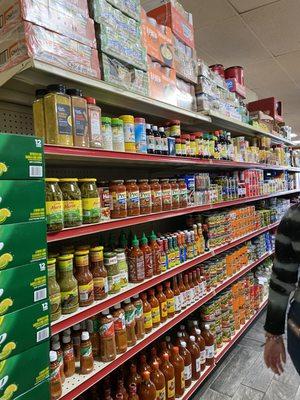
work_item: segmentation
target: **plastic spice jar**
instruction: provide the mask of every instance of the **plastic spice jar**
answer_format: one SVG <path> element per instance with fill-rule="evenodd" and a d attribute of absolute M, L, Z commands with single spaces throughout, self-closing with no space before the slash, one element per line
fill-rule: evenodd
<path fill-rule="evenodd" d="M 58 184 L 59 179 L 55 178 L 46 178 L 46 207 L 47 229 L 48 232 L 54 232 L 62 230 L 64 226 L 63 209 L 63 197 L 62 192 Z"/>
<path fill-rule="evenodd" d="M 179 186 L 176 180 L 177 179 L 170 179 L 170 181 L 172 192 L 172 209 L 176 209 L 179 208 L 179 204 L 180 192 Z"/>
<path fill-rule="evenodd" d="M 136 152 L 139 153 L 147 153 L 147 149 L 146 130 L 146 126 L 145 119 L 143 118 L 136 118 L 134 119 L 135 125 L 135 134 Z"/>
<path fill-rule="evenodd" d="M 148 179 L 142 179 L 138 181 L 139 190 L 140 198 L 140 214 L 150 214 L 151 212 L 151 188 L 149 184 L 148 183 Z"/>
<path fill-rule="evenodd" d="M 77 226 L 82 225 L 82 206 L 81 193 L 77 183 L 79 179 L 75 178 L 63 178 L 59 180 L 59 184 L 62 192 L 63 197 L 64 219 L 64 227 L 73 227 Z"/>
<path fill-rule="evenodd" d="M 126 187 L 123 180 L 112 180 L 109 185 L 109 189 L 111 200 L 111 218 L 123 218 L 127 217 L 127 204 L 126 200 L 127 196 Z"/>
<path fill-rule="evenodd" d="M 55 144 L 65 146 L 73 146 L 72 126 L 71 107 L 71 98 L 66 93 L 66 89 L 65 85 L 60 84 L 58 85 L 49 85 L 46 89 L 50 92 L 44 96 L 44 101 L 46 136 L 46 142 L 50 144 Z"/>
<path fill-rule="evenodd" d="M 137 182 L 136 179 L 130 179 L 132 180 L 127 180 L 125 184 L 126 188 L 127 198 L 127 216 L 136 216 L 140 214 L 140 197 L 139 188 L 136 182 Z"/>
<path fill-rule="evenodd" d="M 162 211 L 162 195 L 161 186 L 159 182 L 159 179 L 152 179 L 150 180 L 151 196 L 151 204 L 152 202 L 151 212 L 153 212 L 153 213 Z"/>
<path fill-rule="evenodd" d="M 131 115 L 123 115 L 119 117 L 123 122 L 124 137 L 125 145 L 125 151 L 127 152 L 131 152 L 135 153 L 136 151 L 135 138 L 135 130 L 134 117 Z"/>
<path fill-rule="evenodd" d="M 83 220 L 84 224 L 96 223 L 100 221 L 101 212 L 100 203 L 100 199 L 98 190 L 96 184 L 96 178 L 85 178 L 83 179 L 79 179 L 82 200 Z"/>
<path fill-rule="evenodd" d="M 102 144 L 102 148 L 105 150 L 113 150 L 112 130 L 111 123 L 111 118 L 107 117 L 101 117 L 101 126 Z"/>
<path fill-rule="evenodd" d="M 82 91 L 78 89 L 67 89 L 66 92 L 71 97 L 72 113 L 71 111 L 72 116 L 72 120 L 73 142 L 74 146 L 79 147 L 89 147 L 88 121 L 87 105 L 87 101 L 82 95 Z"/>
<path fill-rule="evenodd" d="M 112 130 L 113 150 L 116 151 L 124 152 L 125 151 L 124 134 L 123 126 L 123 122 L 121 119 L 117 118 L 112 118 L 111 122 L 112 128 Z"/>
<path fill-rule="evenodd" d="M 101 131 L 101 108 L 96 105 L 96 101 L 95 98 L 90 97 L 86 97 L 87 104 L 88 118 L 89 143 L 90 147 L 95 148 L 101 148 L 102 146 Z"/>
<path fill-rule="evenodd" d="M 172 193 L 171 186 L 169 182 L 169 179 L 161 179 L 162 198 L 162 210 L 166 211 L 172 209 Z"/>
<path fill-rule="evenodd" d="M 34 132 L 35 136 L 43 138 L 46 138 L 45 114 L 44 109 L 44 97 L 48 92 L 48 90 L 44 89 L 38 89 L 35 93 L 35 99 L 33 103 L 33 112 Z"/>

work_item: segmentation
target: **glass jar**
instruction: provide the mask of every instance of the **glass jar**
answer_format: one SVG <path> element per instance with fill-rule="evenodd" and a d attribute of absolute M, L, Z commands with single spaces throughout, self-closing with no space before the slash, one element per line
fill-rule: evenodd
<path fill-rule="evenodd" d="M 126 188 L 123 180 L 112 180 L 109 185 L 109 189 L 111 200 L 111 218 L 115 219 L 119 218 L 123 218 L 127 217 L 127 204 L 126 200 L 127 196 Z"/>
<path fill-rule="evenodd" d="M 79 89 L 67 89 L 66 92 L 71 98 L 72 129 L 73 135 L 73 142 L 74 146 L 79 147 L 89 147 L 88 121 L 87 102 L 85 98 L 83 98 L 82 91 Z"/>
<path fill-rule="evenodd" d="M 111 294 L 117 293 L 120 291 L 121 287 L 121 280 L 119 268 L 118 264 L 117 255 L 115 252 L 106 252 L 108 253 L 104 253 L 104 265 L 107 271 L 108 279 L 108 293 Z"/>
<path fill-rule="evenodd" d="M 64 219 L 64 226 L 65 228 L 78 226 L 82 225 L 82 204 L 81 193 L 77 183 L 79 179 L 75 178 L 63 178 L 59 180 L 59 185 L 62 192 L 63 199 Z"/>
<path fill-rule="evenodd" d="M 148 183 L 148 179 L 140 179 L 138 182 L 140 201 L 140 214 L 150 214 L 151 212 L 151 189 L 149 184 Z"/>
<path fill-rule="evenodd" d="M 58 184 L 59 179 L 55 178 L 46 178 L 45 180 L 46 184 L 45 188 L 46 192 L 46 208 L 47 230 L 49 232 L 56 232 L 62 230 L 64 226 L 63 207 L 63 197 L 62 192 Z"/>
<path fill-rule="evenodd" d="M 111 122 L 112 126 L 112 134 L 113 146 L 113 150 L 116 151 L 124 152 L 125 150 L 124 133 L 123 126 L 123 122 L 121 119 L 117 118 L 112 118 Z"/>
<path fill-rule="evenodd" d="M 101 117 L 101 127 L 102 143 L 102 147 L 104 150 L 108 150 L 112 151 L 113 149 L 112 131 L 111 122 L 111 118 L 107 117 Z"/>
<path fill-rule="evenodd" d="M 159 179 L 152 179 L 150 180 L 151 196 L 151 205 L 152 203 L 151 212 L 153 213 L 162 211 L 162 195 L 161 186 L 159 182 Z"/>
<path fill-rule="evenodd" d="M 168 126 L 169 124 L 169 136 L 175 137 L 177 138 L 181 136 L 181 129 L 180 120 L 170 120 Z"/>
<path fill-rule="evenodd" d="M 90 269 L 93 276 L 94 292 L 94 296 L 95 300 L 102 300 L 108 296 L 108 276 L 106 268 L 104 267 L 103 258 L 103 246 L 97 246 L 90 249 Z"/>
<path fill-rule="evenodd" d="M 56 280 L 56 259 L 52 258 L 47 260 L 48 282 L 48 286 L 50 305 L 50 314 L 51 322 L 55 321 L 61 317 L 61 298 L 60 287 Z"/>
<path fill-rule="evenodd" d="M 183 138 L 181 138 L 181 156 L 186 157 L 187 155 L 187 149 L 186 140 Z"/>
<path fill-rule="evenodd" d="M 90 147 L 95 148 L 102 148 L 101 127 L 101 108 L 96 105 L 96 99 L 91 97 L 86 97 L 87 104 L 88 118 L 89 143 Z"/>
<path fill-rule="evenodd" d="M 172 209 L 172 193 L 171 186 L 169 182 L 169 179 L 161 179 L 162 198 L 162 209 L 163 211 L 167 211 Z"/>
<path fill-rule="evenodd" d="M 134 153 L 136 152 L 135 137 L 135 132 L 134 117 L 131 115 L 123 115 L 119 117 L 123 122 L 124 137 L 125 147 L 125 151 Z"/>
<path fill-rule="evenodd" d="M 176 156 L 182 156 L 181 144 L 181 140 L 180 138 L 176 138 L 175 144 L 175 148 Z"/>
<path fill-rule="evenodd" d="M 178 184 L 180 193 L 179 194 L 179 207 L 182 208 L 186 208 L 188 205 L 188 198 L 187 187 L 186 183 L 184 179 L 178 179 Z"/>
<path fill-rule="evenodd" d="M 130 179 L 132 180 L 127 180 L 125 184 L 126 188 L 127 200 L 127 216 L 135 216 L 140 215 L 140 197 L 139 188 L 137 184 L 137 180 L 135 179 Z"/>
<path fill-rule="evenodd" d="M 96 178 L 85 178 L 83 179 L 79 179 L 82 202 L 83 220 L 84 224 L 96 223 L 100 221 L 101 212 L 100 201 L 99 193 L 96 184 Z"/>
<path fill-rule="evenodd" d="M 172 192 L 172 209 L 177 209 L 179 208 L 179 204 L 180 192 L 179 186 L 176 180 L 177 179 L 170 179 L 171 188 Z"/>
<path fill-rule="evenodd" d="M 69 314 L 74 312 L 78 310 L 79 305 L 79 301 L 77 281 L 73 274 L 73 254 L 69 254 L 58 257 L 58 268 L 59 272 L 58 283 L 60 287 L 61 295 L 61 304 L 62 314 Z"/>
<path fill-rule="evenodd" d="M 91 305 L 94 301 L 94 295 L 93 276 L 89 269 L 89 253 L 88 249 L 83 251 L 75 251 L 75 276 L 78 284 L 79 302 L 79 307 L 85 307 Z"/>

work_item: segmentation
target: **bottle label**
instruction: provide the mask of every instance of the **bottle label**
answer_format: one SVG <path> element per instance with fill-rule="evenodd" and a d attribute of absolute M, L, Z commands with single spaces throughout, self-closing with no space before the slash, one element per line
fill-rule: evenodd
<path fill-rule="evenodd" d="M 119 316 L 114 319 L 114 327 L 115 331 L 125 330 L 126 326 L 126 323 L 125 314 L 122 312 Z"/>
<path fill-rule="evenodd" d="M 88 198 L 82 199 L 83 217 L 100 217 L 101 212 L 100 209 L 100 201 L 99 197 L 95 198 Z"/>
<path fill-rule="evenodd" d="M 49 225 L 63 222 L 63 202 L 61 201 L 47 201 L 46 204 L 46 210 L 47 224 Z"/>
<path fill-rule="evenodd" d="M 140 318 L 143 316 L 143 308 L 142 303 L 139 302 L 135 304 L 135 318 L 139 319 Z"/>
<path fill-rule="evenodd" d="M 90 129 L 91 141 L 97 141 L 100 145 L 101 143 L 101 133 L 100 116 L 98 111 L 90 109 L 89 115 Z"/>
<path fill-rule="evenodd" d="M 148 135 L 147 138 L 147 146 L 148 150 L 154 150 L 155 148 L 155 140 L 153 135 Z"/>
<path fill-rule="evenodd" d="M 135 320 L 135 308 L 132 309 L 127 311 L 125 311 L 125 320 L 126 326 L 128 326 L 132 324 Z"/>
<path fill-rule="evenodd" d="M 171 189 L 163 189 L 162 192 L 162 203 L 165 205 L 171 205 L 172 203 L 172 194 Z"/>
<path fill-rule="evenodd" d="M 162 318 L 166 318 L 167 316 L 167 302 L 164 302 L 160 303 L 160 308 L 161 316 Z"/>
<path fill-rule="evenodd" d="M 126 209 L 126 202 L 127 198 L 126 191 L 122 192 L 113 192 L 115 191 L 111 192 L 111 196 L 112 202 L 111 200 L 112 209 L 115 210 Z"/>
<path fill-rule="evenodd" d="M 162 388 L 164 389 L 156 390 L 156 400 L 166 400 L 166 392 L 165 388 Z"/>
<path fill-rule="evenodd" d="M 64 200 L 63 202 L 64 218 L 64 222 L 68 224 L 74 224 L 74 222 L 81 221 L 82 219 L 82 201 L 80 200 Z"/>
<path fill-rule="evenodd" d="M 187 306 L 186 301 L 186 292 L 181 292 L 180 295 L 180 299 L 181 307 L 185 307 Z"/>
<path fill-rule="evenodd" d="M 200 364 L 202 365 L 206 363 L 206 350 L 202 350 L 200 353 Z"/>
<path fill-rule="evenodd" d="M 86 301 L 90 300 L 91 297 L 93 293 L 93 280 L 88 283 L 89 284 L 82 285 L 78 285 L 79 297 L 80 301 Z"/>
<path fill-rule="evenodd" d="M 161 207 L 162 203 L 162 194 L 161 190 L 157 189 L 153 189 L 151 192 L 152 204 L 153 207 Z"/>
<path fill-rule="evenodd" d="M 61 304 L 62 310 L 64 310 L 66 311 L 75 307 L 78 307 L 78 288 L 76 287 L 69 291 L 62 291 L 61 294 Z"/>
<path fill-rule="evenodd" d="M 89 346 L 85 346 L 80 348 L 80 356 L 83 357 L 91 357 L 92 353 L 92 347 L 90 344 Z"/>
<path fill-rule="evenodd" d="M 144 262 L 145 274 L 145 278 L 149 278 L 153 276 L 153 266 L 152 253 L 144 253 Z"/>
<path fill-rule="evenodd" d="M 190 380 L 192 377 L 192 366 L 191 364 L 184 367 L 184 379 L 186 380 Z"/>
<path fill-rule="evenodd" d="M 175 302 L 174 297 L 170 299 L 167 299 L 167 306 L 168 314 L 174 313 L 175 311 Z"/>
<path fill-rule="evenodd" d="M 189 295 L 190 303 L 191 305 L 194 301 L 195 303 L 196 298 L 195 300 L 195 292 L 193 288 L 190 288 L 189 291 Z"/>
<path fill-rule="evenodd" d="M 73 120 L 75 131 L 75 135 L 82 136 L 85 134 L 87 126 L 87 112 L 86 108 L 82 107 L 73 107 L 74 113 L 74 122 Z"/>
<path fill-rule="evenodd" d="M 50 379 L 52 383 L 53 381 L 53 383 L 57 381 L 60 381 L 61 383 L 60 370 L 60 366 L 55 367 L 57 368 L 53 368 L 55 369 L 50 368 Z"/>
<path fill-rule="evenodd" d="M 119 273 L 120 277 L 121 287 L 123 287 L 127 286 L 128 282 L 128 273 L 127 269 L 125 270 L 120 270 L 120 275 Z"/>
<path fill-rule="evenodd" d="M 170 398 L 175 397 L 175 378 L 172 379 L 167 381 L 167 397 Z"/>
<path fill-rule="evenodd" d="M 186 290 L 184 293 L 185 297 L 185 305 L 188 306 L 191 304 L 190 297 L 190 290 Z"/>
<path fill-rule="evenodd" d="M 110 293 L 114 293 L 120 290 L 121 288 L 121 279 L 120 274 L 116 274 L 118 275 L 108 276 L 108 292 Z"/>
<path fill-rule="evenodd" d="M 64 362 L 73 361 L 74 357 L 74 352 L 73 347 L 72 347 L 68 349 L 63 352 L 63 356 Z"/>
<path fill-rule="evenodd" d="M 200 357 L 196 359 L 195 366 L 196 372 L 200 372 L 201 370 L 201 357 Z"/>
<path fill-rule="evenodd" d="M 179 203 L 180 193 L 179 189 L 172 189 L 172 200 L 173 202 L 178 204 Z"/>
<path fill-rule="evenodd" d="M 155 307 L 151 309 L 152 317 L 152 322 L 155 323 L 160 323 L 160 311 L 159 307 Z"/>
<path fill-rule="evenodd" d="M 175 301 L 175 310 L 176 312 L 181 311 L 181 295 L 178 295 L 174 297 Z"/>
<path fill-rule="evenodd" d="M 137 257 L 129 257 L 128 260 L 129 273 L 130 281 L 134 282 L 139 281 L 141 281 L 145 279 L 144 259 L 143 255 L 141 255 Z"/>
<path fill-rule="evenodd" d="M 140 201 L 140 206 L 141 208 L 145 207 L 149 207 L 150 204 L 151 206 L 151 191 L 149 190 L 147 191 L 142 191 L 139 193 Z"/>
<path fill-rule="evenodd" d="M 181 373 L 181 389 L 184 389 L 185 387 L 185 373 L 184 369 Z"/>
<path fill-rule="evenodd" d="M 214 358 L 214 351 L 215 353 L 214 345 L 210 345 L 212 346 L 206 346 L 206 358 L 210 359 L 213 358 Z"/>
<path fill-rule="evenodd" d="M 107 277 L 96 277 L 93 279 L 94 285 L 94 291 L 95 297 L 104 297 L 108 292 L 108 281 Z"/>
<path fill-rule="evenodd" d="M 114 336 L 114 321 L 113 321 L 102 324 L 99 328 L 99 335 L 103 338 L 111 337 Z"/>
<path fill-rule="evenodd" d="M 70 106 L 65 104 L 59 103 L 57 103 L 57 110 L 56 110 L 58 126 L 58 133 L 60 134 L 67 135 L 71 135 L 72 133 L 72 125 L 71 110 Z"/>
<path fill-rule="evenodd" d="M 155 142 L 155 148 L 157 151 L 161 151 L 162 149 L 162 142 L 160 137 L 156 137 L 154 138 Z"/>
<path fill-rule="evenodd" d="M 150 311 L 146 313 L 144 313 L 144 325 L 145 329 L 151 329 L 153 325 L 152 322 L 152 312 Z"/>
<path fill-rule="evenodd" d="M 130 192 L 127 192 L 127 207 L 129 210 L 133 208 L 137 208 L 139 205 L 139 191 L 134 191 Z"/>

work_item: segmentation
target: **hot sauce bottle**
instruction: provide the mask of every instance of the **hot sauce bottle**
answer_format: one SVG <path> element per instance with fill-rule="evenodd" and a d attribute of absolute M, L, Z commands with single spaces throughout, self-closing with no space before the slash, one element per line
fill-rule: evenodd
<path fill-rule="evenodd" d="M 205 341 L 206 351 L 206 365 L 209 366 L 214 365 L 214 351 L 215 353 L 214 344 L 215 342 L 213 334 L 210 332 L 210 328 L 208 324 L 205 324 L 205 328 L 202 332 L 202 337 L 203 337 Z"/>
<path fill-rule="evenodd" d="M 161 341 L 160 344 L 160 357 L 162 362 L 162 358 L 163 354 L 168 354 L 169 356 L 171 355 L 171 351 L 168 349 L 167 342 L 165 341 Z"/>
<path fill-rule="evenodd" d="M 135 308 L 130 299 L 126 299 L 124 302 L 125 320 L 126 327 L 127 341 L 127 346 L 131 346 L 135 345 L 137 340 L 135 330 Z"/>
<path fill-rule="evenodd" d="M 153 326 L 152 317 L 151 305 L 150 304 L 147 300 L 147 294 L 145 293 L 141 293 L 141 296 L 140 294 L 143 304 L 143 308 L 144 324 L 145 332 L 148 333 L 152 330 Z"/>
<path fill-rule="evenodd" d="M 189 291 L 190 295 L 189 296 L 191 300 L 191 304 L 192 303 L 196 301 L 196 296 L 193 280 L 192 272 L 189 272 L 188 275 L 188 280 L 190 288 L 190 293 Z"/>
<path fill-rule="evenodd" d="M 135 326 L 136 338 L 139 340 L 143 339 L 145 335 L 144 315 L 143 314 L 143 303 L 139 296 L 140 295 L 134 295 L 133 298 L 133 304 L 135 308 Z"/>
<path fill-rule="evenodd" d="M 72 328 L 72 339 L 74 351 L 75 359 L 76 363 L 80 361 L 80 348 L 81 328 L 80 324 L 75 324 Z"/>
<path fill-rule="evenodd" d="M 66 377 L 69 377 L 75 374 L 75 359 L 73 345 L 70 336 L 68 336 L 64 335 L 62 339 L 63 345 L 63 353 L 64 373 Z"/>
<path fill-rule="evenodd" d="M 114 305 L 114 310 L 112 314 L 114 322 L 115 340 L 116 346 L 116 350 L 118 354 L 123 353 L 127 351 L 127 336 L 126 329 L 125 316 L 125 312 L 120 303 L 116 303 L 118 304 Z"/>
<path fill-rule="evenodd" d="M 115 337 L 114 324 L 114 320 L 108 309 L 102 311 L 99 321 L 100 349 L 100 357 L 101 361 L 106 362 L 113 361 L 116 357 L 116 348 Z"/>
<path fill-rule="evenodd" d="M 137 394 L 137 388 L 136 384 L 132 383 L 129 386 L 129 393 L 128 400 L 139 400 L 139 396 Z"/>
<path fill-rule="evenodd" d="M 124 383 L 123 378 L 121 378 L 117 380 L 117 386 L 116 397 L 119 393 L 120 394 L 123 396 L 123 400 L 128 400 L 128 394 L 124 386 Z"/>
<path fill-rule="evenodd" d="M 156 390 L 156 399 L 159 400 L 165 400 L 166 398 L 166 387 L 164 374 L 160 371 L 159 367 L 159 363 L 155 360 L 152 365 L 152 370 L 150 376 L 151 381 L 154 383 Z"/>
<path fill-rule="evenodd" d="M 65 380 L 64 369 L 63 356 L 63 352 L 60 345 L 60 344 L 59 340 L 58 342 L 54 342 L 52 345 L 52 350 L 56 351 L 57 355 L 57 359 L 60 367 L 60 375 L 61 381 L 63 384 Z"/>
<path fill-rule="evenodd" d="M 130 282 L 135 283 L 142 282 L 145 278 L 144 256 L 143 252 L 142 251 L 139 247 L 139 242 L 135 234 L 134 237 L 132 241 L 132 247 L 128 257 L 129 267 L 129 276 Z"/>
<path fill-rule="evenodd" d="M 155 294 L 154 289 L 149 289 L 148 292 L 149 296 L 148 300 L 151 306 L 152 320 L 153 327 L 157 327 L 160 323 L 161 322 L 160 317 L 160 305 L 158 299 L 155 297 L 154 292 Z"/>
<path fill-rule="evenodd" d="M 88 258 L 89 251 L 77 251 L 75 254 L 75 267 L 76 265 L 75 273 L 75 277 L 78 283 L 79 303 L 79 307 L 84 307 L 90 305 L 94 302 L 94 293 L 93 276 L 89 269 L 89 256 Z"/>
<path fill-rule="evenodd" d="M 161 259 L 160 251 L 160 247 L 157 242 L 157 238 L 154 232 L 152 230 L 150 238 L 150 246 L 152 251 L 153 267 L 153 271 L 154 275 L 158 275 L 161 274 L 161 268 L 160 257 Z"/>
<path fill-rule="evenodd" d="M 168 280 L 165 284 L 165 295 L 167 299 L 167 308 L 168 318 L 172 318 L 175 314 L 175 303 L 174 294 L 170 286 L 171 286 L 169 281 Z"/>
<path fill-rule="evenodd" d="M 144 233 L 140 241 L 141 243 L 140 248 L 143 253 L 144 260 L 145 278 L 151 278 L 153 275 L 153 265 L 152 250 L 150 246 L 148 244 L 148 240 Z"/>
<path fill-rule="evenodd" d="M 133 384 L 135 385 L 138 390 L 140 385 L 142 381 L 141 375 L 137 372 L 137 368 L 135 364 L 133 363 L 130 364 L 130 369 L 128 379 L 128 387 L 131 388 L 129 387 Z"/>
<path fill-rule="evenodd" d="M 94 298 L 96 300 L 101 300 L 107 297 L 108 293 L 108 284 L 107 271 L 103 263 L 103 246 L 98 246 L 90 249 L 90 269 L 93 276 Z"/>
<path fill-rule="evenodd" d="M 156 400 L 156 388 L 154 384 L 150 379 L 150 372 L 148 371 L 144 371 L 142 375 L 143 379 L 139 389 L 139 400 Z"/>
<path fill-rule="evenodd" d="M 60 373 L 60 366 L 57 358 L 57 354 L 56 351 L 50 351 L 50 390 L 51 400 L 56 400 L 60 398 L 62 394 L 62 385 Z"/>
<path fill-rule="evenodd" d="M 142 375 L 144 371 L 146 371 L 151 372 L 151 368 L 149 364 L 147 363 L 147 359 L 145 354 L 141 354 L 139 358 L 138 369 L 139 374 Z"/>
<path fill-rule="evenodd" d="M 192 360 L 190 352 L 187 349 L 187 345 L 185 341 L 181 341 L 179 347 L 179 353 L 184 360 L 184 370 L 185 388 L 186 388 L 190 386 L 192 381 Z"/>
<path fill-rule="evenodd" d="M 186 293 L 186 288 L 183 281 L 182 274 L 178 274 L 178 287 L 180 291 L 181 297 L 181 309 L 185 309 L 187 306 L 186 298 L 185 291 Z"/>
<path fill-rule="evenodd" d="M 177 278 L 175 275 L 173 278 L 173 291 L 174 295 L 175 309 L 175 313 L 180 313 L 181 309 L 181 293 L 177 283 Z"/>
<path fill-rule="evenodd" d="M 206 350 L 205 341 L 202 335 L 201 334 L 201 330 L 198 328 L 195 329 L 196 342 L 198 345 L 200 349 L 200 357 L 201 371 L 205 370 L 206 366 Z"/>
<path fill-rule="evenodd" d="M 179 397 L 183 395 L 185 388 L 184 367 L 184 360 L 179 354 L 179 348 L 175 345 L 172 350 L 171 355 L 170 361 L 174 368 L 175 380 L 175 397 Z"/>
<path fill-rule="evenodd" d="M 89 374 L 94 368 L 94 361 L 92 351 L 92 347 L 89 335 L 89 333 L 85 331 L 81 334 L 80 356 L 80 373 L 83 374 Z"/>
<path fill-rule="evenodd" d="M 200 353 L 200 349 L 196 342 L 195 336 L 190 336 L 188 343 L 187 348 L 191 354 L 192 358 L 192 376 L 194 380 L 198 380 L 200 376 L 201 370 Z"/>
<path fill-rule="evenodd" d="M 185 294 L 184 292 L 186 305 L 187 307 L 191 305 L 191 295 L 189 283 L 188 278 L 188 274 L 185 274 L 184 277 L 184 285 L 186 289 Z"/>
<path fill-rule="evenodd" d="M 166 400 L 175 400 L 175 374 L 173 365 L 170 363 L 168 354 L 164 353 L 162 356 L 162 363 L 160 368 L 165 377 L 166 395 Z"/>
<path fill-rule="evenodd" d="M 89 332 L 90 338 L 92 345 L 92 350 L 93 356 L 94 358 L 100 356 L 100 343 L 99 326 L 99 322 L 98 317 L 94 316 L 84 322 L 86 322 L 86 330 Z"/>
<path fill-rule="evenodd" d="M 163 294 L 163 289 L 162 285 L 158 285 L 157 288 L 157 294 L 156 296 L 159 302 L 160 308 L 160 314 L 161 322 L 165 322 L 168 316 L 167 305 L 167 299 L 164 293 Z"/>

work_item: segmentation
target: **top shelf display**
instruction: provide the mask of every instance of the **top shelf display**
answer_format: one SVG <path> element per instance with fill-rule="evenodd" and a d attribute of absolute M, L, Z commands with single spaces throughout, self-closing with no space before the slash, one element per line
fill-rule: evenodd
<path fill-rule="evenodd" d="M 291 141 L 256 128 L 248 124 L 244 123 L 214 112 L 210 112 L 208 116 L 198 112 L 193 112 L 147 97 L 128 91 L 114 85 L 95 79 L 84 76 L 32 59 L 29 59 L 19 65 L 1 73 L 0 80 L 0 86 L 5 85 L 3 92 L 3 99 L 0 94 L 0 100 L 9 101 L 19 104 L 23 104 L 31 106 L 34 96 L 35 89 L 39 87 L 44 87 L 52 83 L 63 82 L 68 85 L 76 83 L 76 87 L 84 91 L 85 95 L 93 97 L 101 104 L 111 107 L 116 110 L 129 110 L 134 113 L 154 118 L 159 118 L 164 120 L 179 119 L 185 129 L 198 130 L 228 129 L 232 132 L 249 136 L 257 135 L 271 138 L 273 143 L 283 143 L 287 145 L 293 145 Z M 24 93 L 32 94 L 32 97 L 25 95 Z"/>

